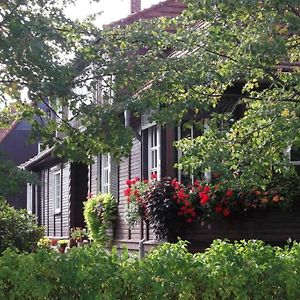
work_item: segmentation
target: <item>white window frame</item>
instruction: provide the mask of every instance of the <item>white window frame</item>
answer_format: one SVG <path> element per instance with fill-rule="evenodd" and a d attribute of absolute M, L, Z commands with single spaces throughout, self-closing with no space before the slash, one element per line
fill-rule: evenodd
<path fill-rule="evenodd" d="M 32 200 L 33 194 L 33 185 L 31 183 L 27 183 L 27 211 L 30 213 L 32 213 L 33 209 L 33 198 Z"/>
<path fill-rule="evenodd" d="M 101 155 L 101 192 L 104 193 L 110 193 L 111 191 L 111 155 L 109 154 L 105 154 Z M 108 162 L 107 163 L 105 166 L 104 162 Z"/>
<path fill-rule="evenodd" d="M 208 118 L 204 118 L 203 121 L 204 133 L 208 131 L 209 131 L 210 127 L 209 124 L 209 120 Z M 177 128 L 177 138 L 179 142 L 182 138 L 181 122 L 179 122 Z M 212 180 L 211 179 L 211 171 L 209 170 L 205 171 L 204 172 L 204 178 L 208 181 Z M 182 172 L 179 168 L 178 170 L 178 181 L 181 181 L 182 179 Z M 191 139 L 194 139 L 194 127 L 192 124 L 191 129 Z M 178 153 L 178 163 L 182 155 L 182 151 L 179 149 L 177 153 Z M 190 176 L 192 183 L 193 185 L 194 183 L 194 175 L 190 175 Z"/>
<path fill-rule="evenodd" d="M 114 91 L 112 87 L 115 81 L 115 75 L 104 75 L 103 78 L 96 83 L 96 93 L 95 97 L 96 103 L 112 105 L 113 103 L 114 95 L 115 95 Z"/>
<path fill-rule="evenodd" d="M 160 151 L 161 145 L 161 127 L 156 125 L 148 128 L 148 178 L 151 178 L 152 173 L 157 175 L 157 179 L 160 180 L 161 176 L 161 155 Z"/>
<path fill-rule="evenodd" d="M 300 166 L 300 161 L 296 161 L 292 160 L 292 156 L 291 154 L 292 150 L 292 146 L 288 147 L 288 148 L 286 152 L 288 156 L 289 160 L 291 163 L 292 164 L 295 166 Z"/>
<path fill-rule="evenodd" d="M 53 178 L 54 182 L 54 213 L 57 214 L 61 213 L 61 203 L 62 199 L 61 194 L 61 188 L 62 184 L 61 179 L 61 170 L 57 170 L 59 171 L 54 172 Z M 57 178 L 58 178 L 58 182 L 57 182 Z M 58 183 L 59 181 L 59 184 L 56 184 Z"/>

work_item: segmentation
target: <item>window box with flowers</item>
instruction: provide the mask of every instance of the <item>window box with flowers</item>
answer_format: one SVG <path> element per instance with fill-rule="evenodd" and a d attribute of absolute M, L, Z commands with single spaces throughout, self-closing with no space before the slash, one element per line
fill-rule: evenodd
<path fill-rule="evenodd" d="M 243 191 L 232 188 L 228 186 L 218 178 L 214 178 L 214 183 L 210 183 L 203 181 L 195 180 L 193 184 L 186 185 L 174 179 L 166 178 L 160 181 L 156 180 L 155 175 L 148 181 L 140 181 L 137 177 L 133 180 L 127 180 L 127 189 L 123 192 L 127 197 L 128 204 L 125 216 L 125 219 L 131 228 L 141 216 L 148 222 L 158 240 L 167 239 L 174 242 L 179 235 L 185 239 L 190 228 L 195 229 L 195 226 L 200 226 L 207 229 L 212 226 L 217 226 L 218 221 L 220 224 L 229 223 L 221 220 L 237 220 L 239 222 L 258 211 L 265 213 L 275 208 L 288 209 L 292 204 L 293 197 L 298 194 L 298 190 L 293 189 L 294 184 L 291 180 L 285 182 L 281 179 L 278 183 L 275 183 L 264 190 L 254 188 L 249 191 Z"/>

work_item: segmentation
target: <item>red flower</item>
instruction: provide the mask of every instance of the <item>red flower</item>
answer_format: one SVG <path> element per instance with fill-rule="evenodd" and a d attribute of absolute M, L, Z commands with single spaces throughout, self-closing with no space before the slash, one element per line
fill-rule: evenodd
<path fill-rule="evenodd" d="M 233 192 L 232 189 L 228 189 L 226 193 L 227 198 L 228 197 L 232 197 L 233 196 Z"/>
<path fill-rule="evenodd" d="M 209 193 L 210 191 L 210 187 L 209 186 L 205 186 L 204 189 L 204 193 Z"/>
<path fill-rule="evenodd" d="M 229 209 L 228 208 L 224 208 L 223 211 L 223 215 L 224 217 L 228 217 L 231 213 Z"/>
<path fill-rule="evenodd" d="M 215 212 L 219 214 L 221 213 L 223 209 L 222 208 L 220 205 L 217 205 L 215 208 Z"/>
<path fill-rule="evenodd" d="M 194 217 L 196 217 L 196 212 L 194 210 L 192 213 L 191 211 L 191 216 Z"/>
<path fill-rule="evenodd" d="M 201 198 L 200 202 L 203 206 L 209 199 L 209 196 L 204 192 L 200 192 L 199 194 L 200 200 Z"/>
<path fill-rule="evenodd" d="M 148 183 L 148 179 L 144 179 L 143 181 L 146 185 Z"/>
<path fill-rule="evenodd" d="M 193 221 L 193 219 L 192 218 L 188 218 L 187 221 L 188 223 L 192 223 Z"/>
<path fill-rule="evenodd" d="M 181 188 L 178 192 L 177 190 L 177 195 L 180 200 L 185 200 L 189 198 L 189 196 L 187 193 L 186 195 L 183 188 Z"/>
<path fill-rule="evenodd" d="M 131 188 L 128 188 L 124 190 L 124 194 L 125 196 L 129 196 L 131 193 Z"/>
<path fill-rule="evenodd" d="M 136 177 L 134 178 L 135 182 L 140 181 L 140 178 L 138 177 Z"/>
<path fill-rule="evenodd" d="M 129 179 L 126 180 L 126 185 L 130 186 L 131 184 L 131 180 Z"/>
<path fill-rule="evenodd" d="M 177 179 L 175 178 L 171 181 L 171 185 L 174 186 L 176 185 L 177 181 Z"/>
<path fill-rule="evenodd" d="M 191 204 L 190 201 L 186 200 L 185 199 L 184 205 L 188 207 L 192 205 Z"/>
<path fill-rule="evenodd" d="M 156 173 L 152 173 L 151 175 L 151 179 L 157 179 L 157 174 Z"/>

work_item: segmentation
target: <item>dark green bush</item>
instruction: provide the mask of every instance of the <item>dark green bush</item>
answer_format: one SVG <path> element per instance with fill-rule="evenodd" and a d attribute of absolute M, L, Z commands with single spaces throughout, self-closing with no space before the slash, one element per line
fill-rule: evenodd
<path fill-rule="evenodd" d="M 30 252 L 35 250 L 37 246 L 37 243 L 44 234 L 44 228 L 37 226 L 34 216 L 30 214 L 25 210 L 17 210 L 9 205 L 6 200 L 0 197 L 0 254 L 9 247 L 22 251 Z"/>
<path fill-rule="evenodd" d="M 215 299 L 300 299 L 300 245 L 296 242 L 289 248 L 283 249 L 266 245 L 260 241 L 239 242 L 231 243 L 224 241 L 215 241 L 206 252 L 193 255 L 187 252 L 184 241 L 176 244 L 164 244 L 153 251 L 142 261 L 125 253 L 120 257 L 114 249 L 110 254 L 97 244 L 83 248 L 74 248 L 67 254 L 63 254 L 41 250 L 36 253 L 26 254 L 18 254 L 9 249 L 0 258 L 0 299 L 103 299 L 141 300 L 154 299 L 186 300 Z"/>

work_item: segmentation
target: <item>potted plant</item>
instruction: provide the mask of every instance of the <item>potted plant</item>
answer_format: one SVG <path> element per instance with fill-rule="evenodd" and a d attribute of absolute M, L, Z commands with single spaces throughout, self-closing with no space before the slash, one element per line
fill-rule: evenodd
<path fill-rule="evenodd" d="M 78 247 L 79 247 L 83 245 L 88 243 L 88 234 L 86 228 L 76 227 L 71 229 L 71 239 L 76 242 Z"/>
<path fill-rule="evenodd" d="M 50 250 L 51 248 L 52 243 L 50 239 L 46 237 L 41 238 L 38 242 L 37 245 L 39 249 Z"/>
<path fill-rule="evenodd" d="M 59 240 L 57 243 L 58 247 L 58 251 L 61 253 L 65 253 L 65 250 L 69 242 L 69 240 Z"/>
<path fill-rule="evenodd" d="M 111 231 L 112 231 L 117 212 L 117 204 L 115 198 L 110 194 L 102 194 L 100 193 L 94 196 L 93 196 L 87 200 L 84 204 L 84 216 L 90 236 L 91 239 L 97 242 L 103 243 L 108 245 L 108 242 L 110 242 L 112 235 Z"/>
<path fill-rule="evenodd" d="M 74 244 L 74 241 L 77 245 L 79 247 L 83 245 L 88 243 L 88 234 L 86 229 L 81 227 L 75 227 L 71 228 L 71 240 Z M 74 246 L 73 244 L 72 246 Z"/>

